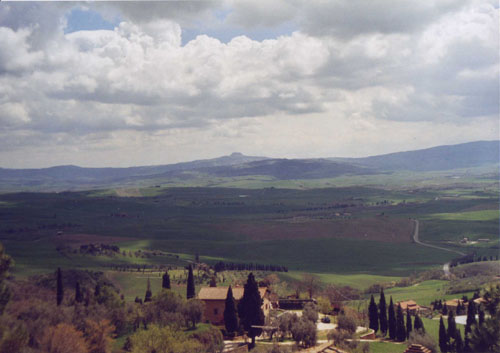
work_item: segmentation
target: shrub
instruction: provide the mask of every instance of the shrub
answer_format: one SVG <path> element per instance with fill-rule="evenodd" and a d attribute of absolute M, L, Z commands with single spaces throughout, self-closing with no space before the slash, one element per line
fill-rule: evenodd
<path fill-rule="evenodd" d="M 131 336 L 132 348 L 132 353 L 156 352 L 157 353 L 201 353 L 206 351 L 202 344 L 198 341 L 194 339 L 190 339 L 182 332 L 176 330 L 170 326 L 162 327 L 153 324 L 146 330 L 142 330 L 135 333 Z"/>
<path fill-rule="evenodd" d="M 302 317 L 314 323 L 316 323 L 318 319 L 318 311 L 317 306 L 313 303 L 307 303 L 304 308 L 302 313 Z"/>
<path fill-rule="evenodd" d="M 434 338 L 427 333 L 420 331 L 412 331 L 409 336 L 409 340 L 408 341 L 409 345 L 414 344 L 419 344 L 427 348 L 431 351 L 431 353 L 438 353 L 436 341 L 435 342 Z"/>
<path fill-rule="evenodd" d="M 350 315 L 346 314 L 342 314 L 338 316 L 337 321 L 337 326 L 338 330 L 342 330 L 346 331 L 352 335 L 356 332 L 357 326 L 356 319 Z"/>
<path fill-rule="evenodd" d="M 222 351 L 224 344 L 222 333 L 220 330 L 215 327 L 210 327 L 209 329 L 197 332 L 194 332 L 189 336 L 201 343 L 207 353 L 208 352 L 213 353 Z"/>
<path fill-rule="evenodd" d="M 298 321 L 298 317 L 297 315 L 292 313 L 287 312 L 278 317 L 277 323 L 278 329 L 278 330 L 280 334 L 281 338 L 283 338 L 287 336 L 287 335 L 291 333 L 291 329 L 294 323 Z"/>
<path fill-rule="evenodd" d="M 54 327 L 50 327 L 46 329 L 45 334 L 40 343 L 41 352 L 48 353 L 88 353 L 88 348 L 81 331 L 77 331 L 74 326 L 62 323 Z"/>
<path fill-rule="evenodd" d="M 292 336 L 295 342 L 299 345 L 306 347 L 310 347 L 316 344 L 317 337 L 316 324 L 307 319 L 302 318 L 295 322 L 292 326 L 291 330 Z"/>

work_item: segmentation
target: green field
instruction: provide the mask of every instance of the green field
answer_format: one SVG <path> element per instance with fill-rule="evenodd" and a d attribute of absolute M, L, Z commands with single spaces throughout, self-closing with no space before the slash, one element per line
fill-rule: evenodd
<path fill-rule="evenodd" d="M 403 344 L 387 342 L 371 342 L 370 345 L 370 349 L 372 353 L 402 353 L 406 350 L 407 346 L 407 344 Z"/>
<path fill-rule="evenodd" d="M 420 305 L 429 306 L 432 301 L 441 299 L 446 300 L 463 297 L 461 295 L 467 295 L 471 298 L 473 293 L 469 292 L 457 294 L 446 294 L 445 291 L 449 281 L 437 280 L 429 280 L 407 287 L 396 287 L 388 289 L 384 292 L 387 298 L 392 296 L 394 303 L 401 301 L 413 299 L 415 301 Z"/>
<path fill-rule="evenodd" d="M 403 188 L 398 182 L 392 187 L 382 186 L 378 178 L 401 179 L 401 175 L 373 177 L 374 186 L 325 187 L 318 189 L 282 188 L 245 188 L 195 187 L 120 189 L 77 192 L 0 194 L 0 240 L 17 262 L 15 273 L 21 276 L 67 267 L 105 269 L 120 265 L 163 265 L 184 266 L 198 254 L 203 262 L 211 264 L 218 261 L 270 264 L 288 267 L 292 279 L 300 272 L 318 273 L 325 283 L 339 283 L 363 289 L 377 282 L 390 282 L 426 269 L 437 268 L 458 255 L 449 252 L 420 246 L 411 242 L 409 233 L 395 242 L 375 228 L 369 237 L 303 231 L 300 235 L 287 239 L 286 232 L 294 227 L 290 220 L 299 219 L 298 227 L 328 231 L 329 224 L 337 230 L 342 223 L 377 224 L 382 214 L 386 222 L 416 218 L 420 220 L 420 240 L 467 253 L 473 252 L 488 256 L 498 254 L 498 210 L 491 207 L 498 203 L 498 194 L 490 184 L 485 185 L 484 180 L 445 187 L 438 183 Z M 59 253 L 55 248 L 61 245 L 78 247 L 86 238 L 91 242 L 113 242 L 125 251 L 160 250 L 170 255 L 149 258 L 122 256 L 109 257 Z M 488 242 L 465 247 L 458 242 L 464 237 L 492 239 Z M 428 174 L 432 181 L 447 177 Z M 74 235 L 80 236 L 78 242 L 70 241 Z M 285 181 L 289 183 L 299 183 L 303 181 Z"/>
<path fill-rule="evenodd" d="M 471 211 L 467 212 L 447 213 L 435 214 L 430 217 L 446 220 L 474 221 L 488 221 L 493 220 L 498 221 L 500 218 L 500 210 L 482 210 L 480 211 Z"/>

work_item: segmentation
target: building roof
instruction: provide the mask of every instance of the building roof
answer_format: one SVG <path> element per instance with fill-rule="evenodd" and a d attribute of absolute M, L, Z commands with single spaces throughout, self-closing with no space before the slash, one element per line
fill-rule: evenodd
<path fill-rule="evenodd" d="M 487 300 L 483 299 L 485 298 L 479 297 L 481 298 L 477 298 L 473 300 L 475 304 L 478 304 L 487 303 Z"/>
<path fill-rule="evenodd" d="M 408 301 L 401 301 L 397 303 L 397 304 L 401 306 L 402 310 L 411 309 L 418 309 L 419 307 L 419 306 L 415 301 L 411 300 L 406 300 Z"/>
<path fill-rule="evenodd" d="M 203 300 L 225 300 L 227 296 L 227 292 L 229 287 L 202 287 L 198 294 L 198 299 Z M 235 300 L 239 300 L 243 297 L 244 289 L 243 287 L 232 287 L 233 296 Z M 261 287 L 258 290 L 262 299 L 264 297 L 267 291 L 267 288 Z"/>
<path fill-rule="evenodd" d="M 461 299 L 450 299 L 452 300 L 445 301 L 445 303 L 447 306 L 448 307 L 453 307 L 458 306 L 459 302 L 462 305 L 468 305 L 468 303 Z"/>
<path fill-rule="evenodd" d="M 403 352 L 406 353 L 431 353 L 431 351 L 427 348 L 419 344 L 412 344 Z"/>

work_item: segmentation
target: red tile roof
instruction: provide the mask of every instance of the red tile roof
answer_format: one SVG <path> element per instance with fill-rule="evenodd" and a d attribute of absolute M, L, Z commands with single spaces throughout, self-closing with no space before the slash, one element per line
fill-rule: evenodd
<path fill-rule="evenodd" d="M 401 306 L 402 310 L 406 310 L 407 308 L 411 310 L 412 309 L 418 309 L 419 307 L 417 303 L 415 301 L 411 300 L 406 300 L 408 301 L 403 301 L 396 303 Z"/>
<path fill-rule="evenodd" d="M 198 294 L 198 299 L 203 300 L 225 300 L 227 296 L 227 292 L 229 287 L 202 287 Z M 232 287 L 233 296 L 235 300 L 239 300 L 243 297 L 244 289 L 243 287 Z M 267 292 L 267 288 L 260 287 L 259 292 L 262 299 Z"/>

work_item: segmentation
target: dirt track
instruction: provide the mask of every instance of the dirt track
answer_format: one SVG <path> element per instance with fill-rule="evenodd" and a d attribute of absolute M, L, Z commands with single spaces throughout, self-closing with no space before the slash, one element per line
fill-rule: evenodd
<path fill-rule="evenodd" d="M 414 219 L 415 226 L 414 230 L 413 237 L 414 242 L 420 245 L 424 246 L 438 249 L 450 252 L 456 253 L 460 255 L 466 255 L 465 253 L 455 250 L 445 248 L 429 244 L 423 243 L 419 240 L 419 221 L 416 219 Z M 446 276 L 450 276 L 450 263 L 448 262 L 443 265 L 443 270 Z"/>

